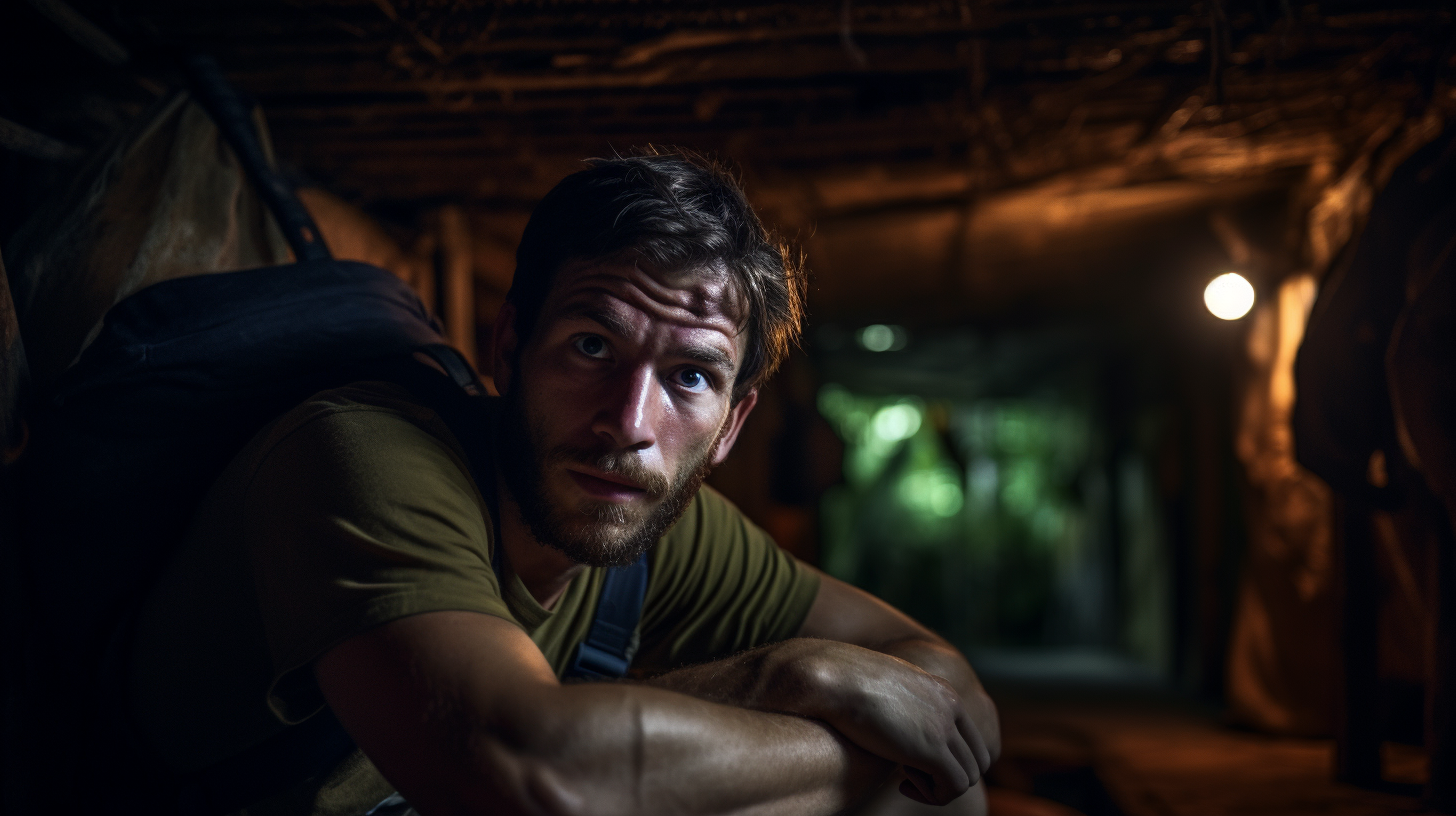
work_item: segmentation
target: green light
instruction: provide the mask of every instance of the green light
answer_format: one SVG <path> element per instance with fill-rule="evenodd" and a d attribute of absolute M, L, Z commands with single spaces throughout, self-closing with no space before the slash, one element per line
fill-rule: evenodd
<path fill-rule="evenodd" d="M 867 350 L 876 352 L 897 351 L 904 348 L 908 341 L 908 334 L 903 327 L 896 325 L 872 324 L 860 330 L 858 337 L 860 345 Z"/>
<path fill-rule="evenodd" d="M 894 341 L 894 333 L 888 326 L 880 324 L 874 324 L 863 329 L 860 334 L 860 341 L 863 347 L 871 351 L 880 352 L 889 350 Z"/>
<path fill-rule="evenodd" d="M 916 511 L 942 518 L 948 518 L 957 514 L 963 507 L 964 499 L 957 472 L 948 467 L 913 471 L 903 476 L 898 486 L 899 499 L 906 506 Z"/>
<path fill-rule="evenodd" d="M 902 403 L 881 408 L 875 415 L 872 424 L 874 434 L 883 441 L 892 442 L 910 438 L 920 429 L 922 418 L 920 410 L 912 405 Z"/>
<path fill-rule="evenodd" d="M 1038 460 L 1028 458 L 1014 459 L 1009 463 L 1002 489 L 1002 501 L 1008 510 L 1019 516 L 1028 517 L 1035 511 L 1041 496 L 1043 479 Z"/>
<path fill-rule="evenodd" d="M 950 517 L 956 515 L 961 509 L 964 503 L 963 492 L 960 486 L 953 482 L 943 482 L 932 487 L 929 497 L 929 504 L 931 512 L 941 517 Z"/>
<path fill-rule="evenodd" d="M 828 383 L 819 391 L 818 404 L 821 413 L 833 421 L 840 421 L 841 417 L 849 410 L 855 400 L 846 388 L 836 383 Z"/>

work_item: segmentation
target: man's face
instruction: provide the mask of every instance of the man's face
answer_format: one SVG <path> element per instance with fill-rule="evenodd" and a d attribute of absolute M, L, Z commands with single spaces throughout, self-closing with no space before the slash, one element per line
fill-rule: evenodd
<path fill-rule="evenodd" d="M 516 350 L 513 329 L 497 324 L 496 381 L 505 387 L 505 406 L 500 443 L 503 477 L 534 537 L 580 563 L 598 566 L 630 564 L 675 522 L 697 491 L 708 470 L 726 455 L 757 395 L 731 406 L 731 391 L 745 348 L 727 274 L 651 275 L 630 262 L 572 262 L 562 268 L 538 318 L 532 337 Z M 500 324 L 514 322 L 503 312 Z"/>

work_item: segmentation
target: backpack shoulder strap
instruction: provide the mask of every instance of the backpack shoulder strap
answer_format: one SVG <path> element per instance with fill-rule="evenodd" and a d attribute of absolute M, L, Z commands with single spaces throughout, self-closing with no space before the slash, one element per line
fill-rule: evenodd
<path fill-rule="evenodd" d="M 485 395 L 485 389 L 474 369 L 459 351 L 453 347 L 445 344 L 436 343 L 419 347 L 416 351 L 427 356 L 442 368 L 458 388 L 470 397 L 480 397 Z"/>
<path fill-rule="evenodd" d="M 585 680 L 607 680 L 623 678 L 627 673 L 636 647 L 633 636 L 639 624 L 648 584 L 649 570 L 648 559 L 645 553 L 629 566 L 611 568 L 608 572 L 593 623 L 585 640 L 577 648 L 565 673 L 565 678 Z"/>

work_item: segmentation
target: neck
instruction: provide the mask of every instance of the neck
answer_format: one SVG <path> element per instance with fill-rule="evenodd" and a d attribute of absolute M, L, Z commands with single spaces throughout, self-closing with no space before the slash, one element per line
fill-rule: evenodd
<path fill-rule="evenodd" d="M 498 505 L 500 514 L 500 543 L 508 571 L 520 577 L 525 587 L 543 608 L 551 609 L 565 591 L 570 582 L 586 567 L 573 561 L 560 551 L 542 543 L 534 536 L 525 522 L 518 505 L 501 479 L 497 478 Z"/>

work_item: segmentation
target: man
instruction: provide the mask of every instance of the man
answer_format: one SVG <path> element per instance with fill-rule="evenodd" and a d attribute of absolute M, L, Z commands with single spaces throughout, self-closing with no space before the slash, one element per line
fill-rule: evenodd
<path fill-rule="evenodd" d="M 789 557 L 701 480 L 726 457 L 758 394 L 798 332 L 804 285 L 727 174 L 706 162 L 674 154 L 604 160 L 562 182 L 537 208 L 522 240 L 515 281 L 496 326 L 492 369 L 502 398 L 482 420 L 491 429 L 493 471 L 473 480 L 467 453 L 439 417 L 397 386 L 372 381 L 318 394 L 255 437 L 215 485 L 143 614 L 133 658 L 132 705 L 150 743 L 183 775 L 333 713 L 361 750 L 324 774 L 253 804 L 248 813 L 365 812 L 396 790 L 422 814 L 497 813 L 562 814 L 835 813 L 903 774 L 904 796 L 929 804 L 977 805 L 980 778 L 1000 749 L 995 710 L 965 660 L 944 641 L 886 605 Z M 630 564 L 646 551 L 651 569 L 631 682 L 561 684 L 557 678 L 590 625 L 608 566 Z"/>

